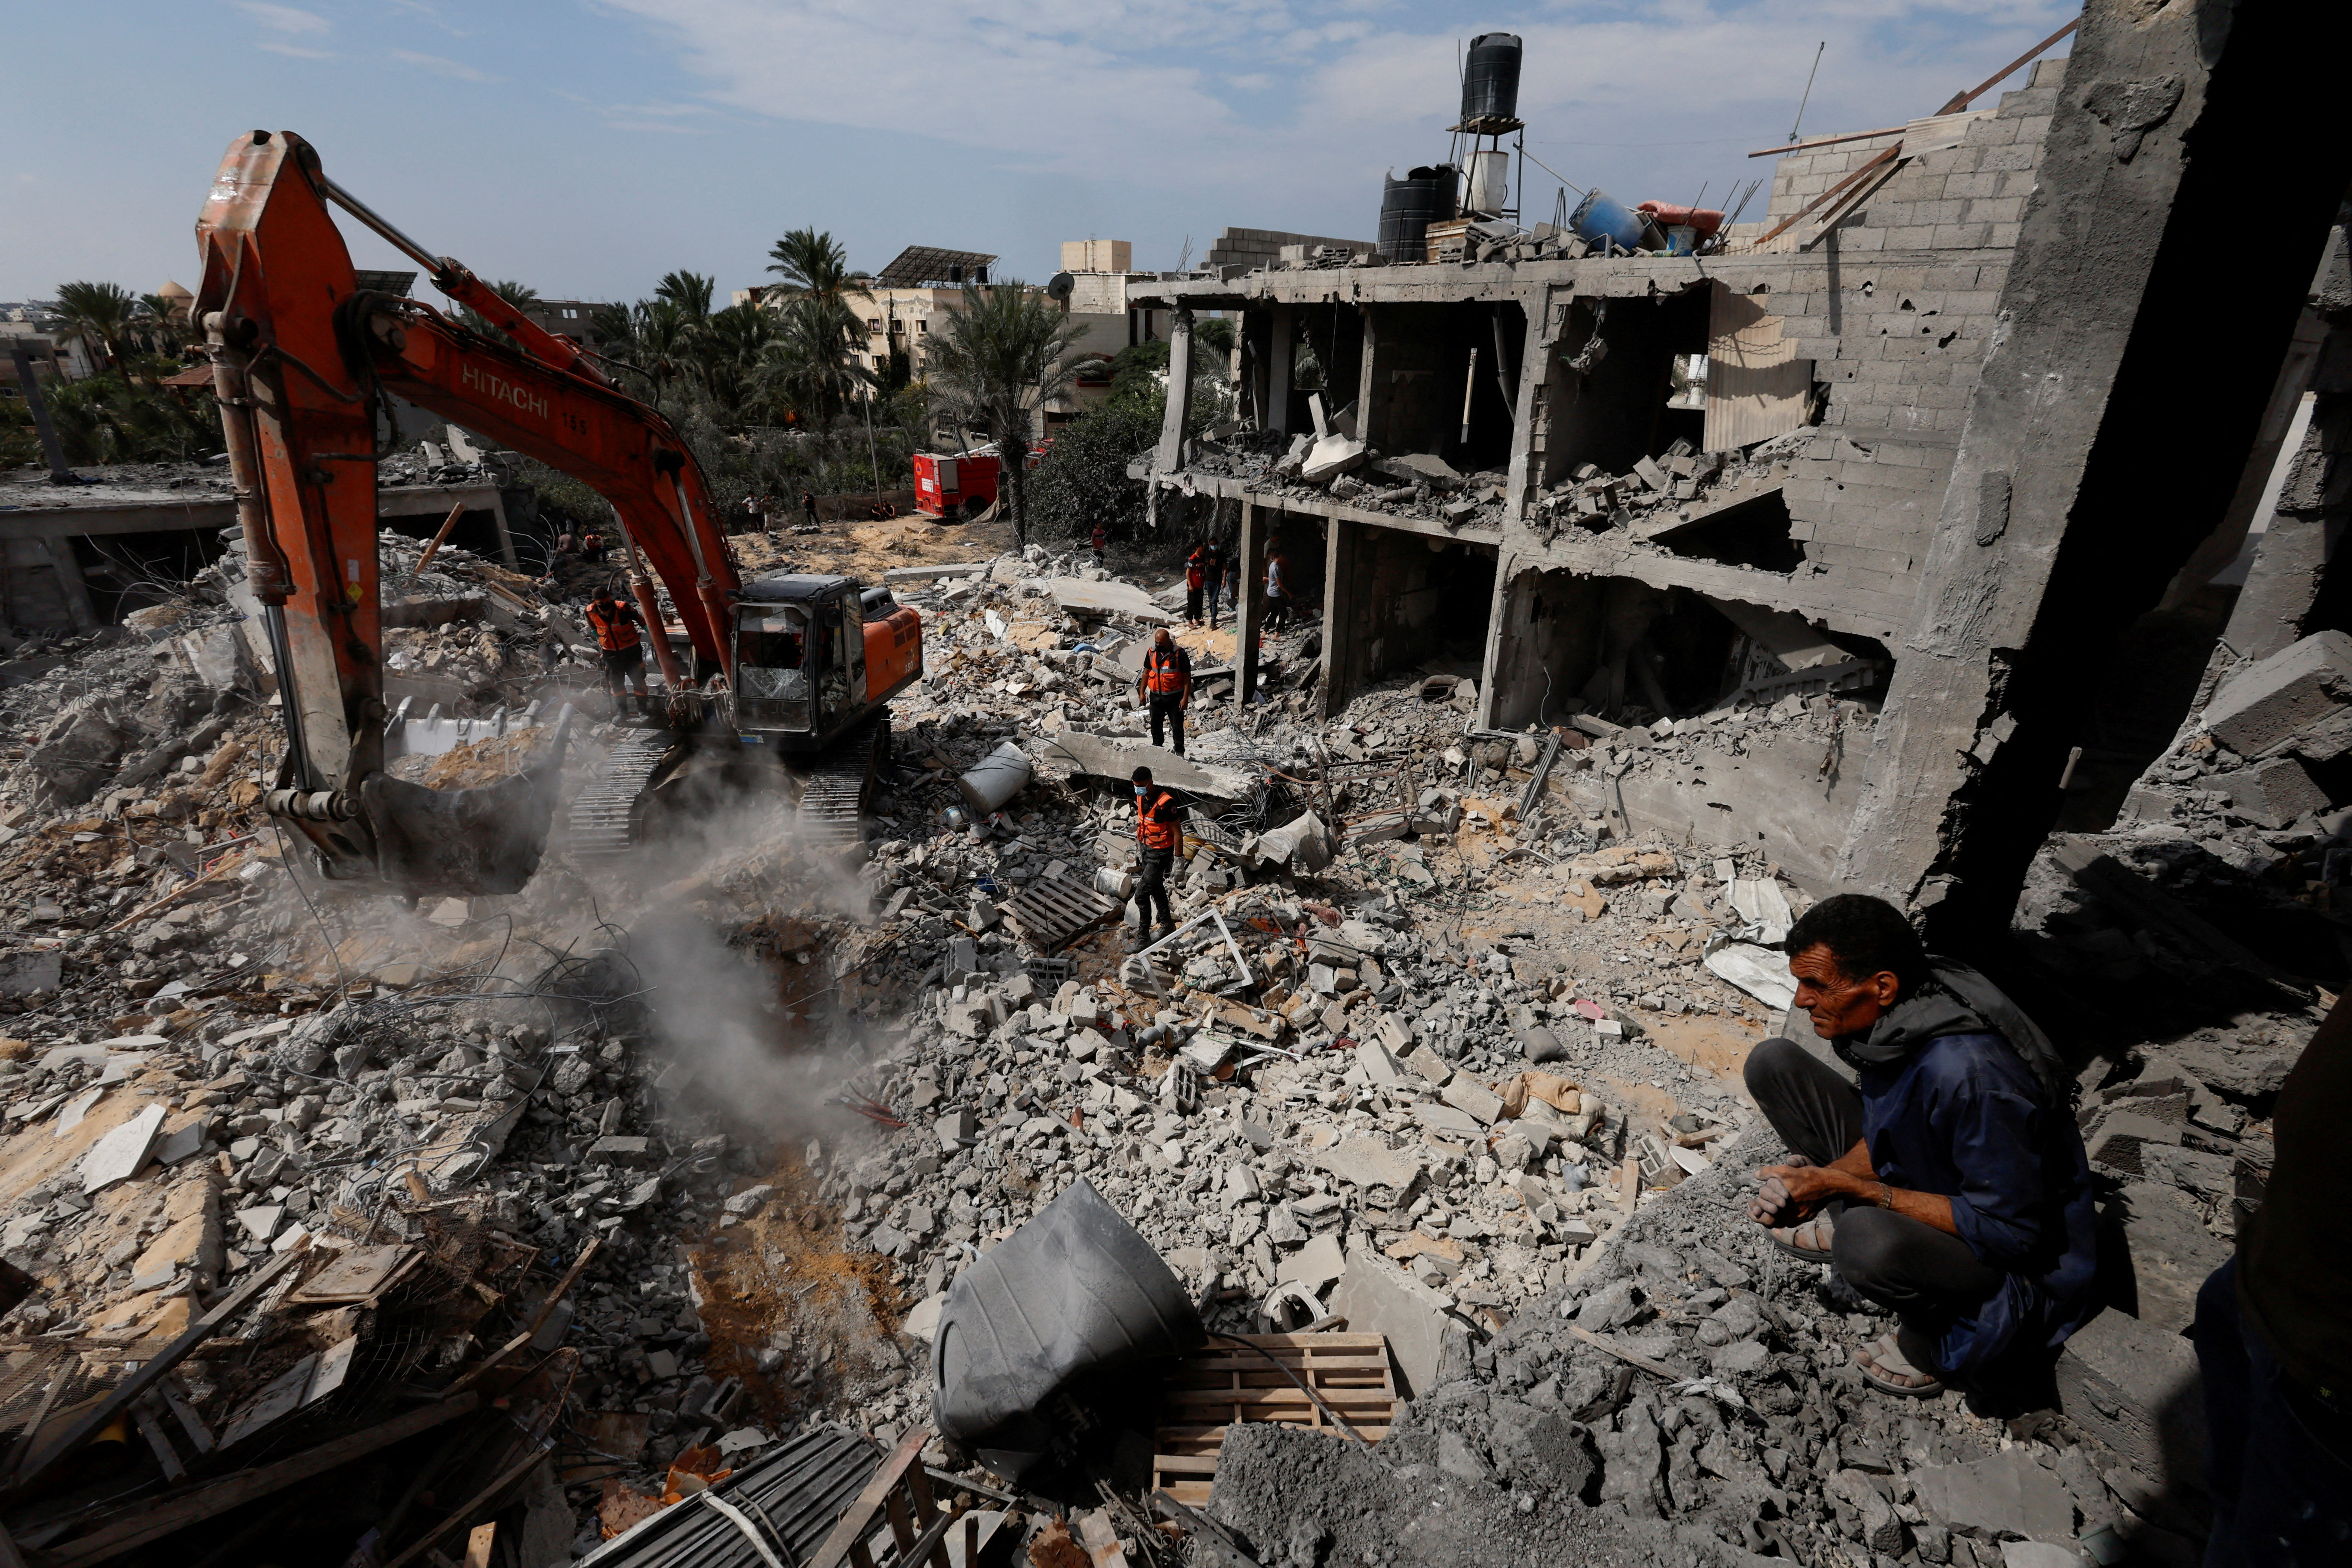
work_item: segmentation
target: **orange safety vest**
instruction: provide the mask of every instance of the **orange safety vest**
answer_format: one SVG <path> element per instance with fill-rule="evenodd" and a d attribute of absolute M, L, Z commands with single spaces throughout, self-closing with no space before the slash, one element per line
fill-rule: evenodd
<path fill-rule="evenodd" d="M 1186 665 L 1186 657 L 1181 648 L 1171 647 L 1164 653 L 1156 645 L 1147 651 L 1142 674 L 1143 684 L 1147 691 L 1156 695 L 1176 695 L 1183 693 L 1189 685 L 1189 670 Z"/>
<path fill-rule="evenodd" d="M 1137 836 L 1140 846 L 1147 850 L 1173 850 L 1179 847 L 1182 831 L 1175 815 L 1175 805 L 1172 795 L 1162 790 L 1151 804 L 1139 811 Z"/>
<path fill-rule="evenodd" d="M 608 606 L 618 605 L 618 601 L 594 601 L 585 613 L 602 650 L 609 652 L 625 650 L 638 646 L 639 634 L 635 620 L 628 618 L 626 605 L 619 605 L 621 613 L 616 614 Z"/>

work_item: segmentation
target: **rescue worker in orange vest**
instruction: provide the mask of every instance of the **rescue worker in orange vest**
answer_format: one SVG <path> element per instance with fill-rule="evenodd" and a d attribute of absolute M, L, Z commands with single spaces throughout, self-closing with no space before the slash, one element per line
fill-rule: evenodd
<path fill-rule="evenodd" d="M 1135 793 L 1138 839 L 1140 849 L 1140 876 L 1136 896 L 1142 921 L 1129 951 L 1138 952 L 1153 943 L 1153 907 L 1158 907 L 1163 936 L 1173 934 L 1175 927 L 1166 885 L 1182 834 L 1182 810 L 1171 792 L 1155 789 L 1150 769 L 1138 766 L 1131 776 Z"/>
<path fill-rule="evenodd" d="M 1139 680 L 1139 693 L 1145 700 L 1150 714 L 1152 745 L 1161 747 L 1166 725 L 1173 723 L 1173 750 L 1180 757 L 1185 753 L 1184 725 L 1192 677 L 1189 651 L 1174 641 L 1167 627 L 1157 630 L 1152 645 L 1147 649 Z"/>
<path fill-rule="evenodd" d="M 1187 617 L 1190 624 L 1197 628 L 1202 624 L 1203 589 L 1207 575 L 1208 564 L 1213 547 L 1204 543 L 1195 547 L 1185 562 L 1185 579 L 1187 593 Z"/>
<path fill-rule="evenodd" d="M 606 685 L 612 696 L 616 713 L 625 710 L 623 693 L 624 682 L 642 700 L 647 692 L 644 670 L 644 652 L 639 629 L 643 622 L 635 607 L 615 592 L 608 592 L 591 603 L 585 614 L 598 641 Z"/>

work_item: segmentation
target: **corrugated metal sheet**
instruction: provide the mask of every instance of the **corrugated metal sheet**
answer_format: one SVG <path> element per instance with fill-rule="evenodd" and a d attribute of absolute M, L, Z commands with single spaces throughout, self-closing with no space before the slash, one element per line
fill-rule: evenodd
<path fill-rule="evenodd" d="M 1743 447 L 1799 427 L 1803 422 L 1812 380 L 1813 360 L 1800 355 L 1796 342 L 1784 335 L 1782 319 L 1766 310 L 1767 296 L 1742 295 L 1718 279 L 1711 299 L 1707 388 L 1704 444 L 1711 451 Z"/>

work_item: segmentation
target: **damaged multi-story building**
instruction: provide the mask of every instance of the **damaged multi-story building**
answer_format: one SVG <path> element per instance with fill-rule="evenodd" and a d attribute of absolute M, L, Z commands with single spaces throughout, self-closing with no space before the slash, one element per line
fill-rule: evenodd
<path fill-rule="evenodd" d="M 2283 163 L 2263 69 L 2296 47 L 2284 19 L 2241 14 L 2226 45 L 2140 6 L 2093 4 L 2068 58 L 2044 58 L 1902 127 L 1814 139 L 1780 156 L 1763 220 L 1629 247 L 1556 225 L 1461 222 L 1361 255 L 1173 275 L 1133 296 L 1168 308 L 1182 363 L 1192 311 L 1239 314 L 1235 422 L 1188 438 L 1190 388 L 1174 387 L 1160 445 L 1130 471 L 1151 479 L 1154 511 L 1234 530 L 1254 584 L 1278 551 L 1297 595 L 1323 604 L 1318 701 L 1332 715 L 1366 686 L 1435 664 L 1476 679 L 1478 722 L 1498 731 L 1601 719 L 1700 727 L 1792 697 L 1853 716 L 1826 752 L 1817 731 L 1754 731 L 1728 753 L 1697 751 L 1609 784 L 1629 820 L 1705 841 L 1759 843 L 1793 875 L 2005 919 L 2030 858 L 2066 804 L 2095 785 L 2108 815 L 2190 707 L 2229 597 L 2199 592 L 2239 555 L 2295 405 L 2327 368 L 2313 289 L 2340 288 L 2346 143 L 2313 124 L 2310 163 Z M 2312 557 L 2286 623 L 2309 631 L 2321 561 Z M 2260 238 L 2216 228 L 2222 209 L 2264 213 Z M 1256 626 L 1244 621 L 1238 692 L 1253 695 Z M 2272 533 L 2251 571 L 2257 585 L 2278 569 Z"/>

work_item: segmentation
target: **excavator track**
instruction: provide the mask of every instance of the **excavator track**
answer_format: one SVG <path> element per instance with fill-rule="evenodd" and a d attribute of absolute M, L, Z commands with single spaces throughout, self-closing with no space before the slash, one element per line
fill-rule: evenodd
<path fill-rule="evenodd" d="M 647 783 L 675 745 L 675 738 L 664 731 L 637 735 L 613 750 L 597 775 L 572 801 L 567 819 L 569 851 L 574 861 L 584 863 L 610 862 L 626 854 L 635 845 L 638 807 Z"/>
<path fill-rule="evenodd" d="M 880 758 L 887 744 L 887 717 L 877 717 L 845 736 L 823 754 L 814 771 L 803 781 L 796 816 L 801 843 L 806 849 L 821 853 L 863 853 L 866 846 L 865 811 Z"/>

